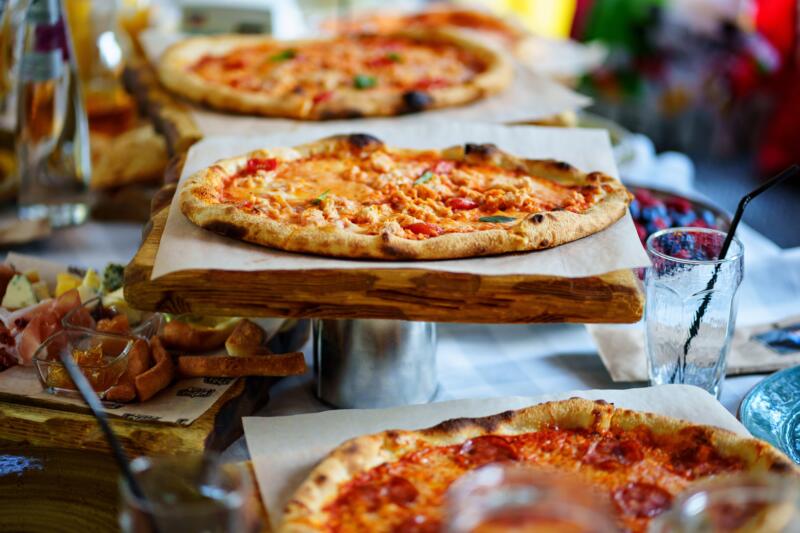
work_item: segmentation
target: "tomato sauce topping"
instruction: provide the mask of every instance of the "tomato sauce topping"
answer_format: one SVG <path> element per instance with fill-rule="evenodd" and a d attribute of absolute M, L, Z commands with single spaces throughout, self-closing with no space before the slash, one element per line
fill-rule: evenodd
<path fill-rule="evenodd" d="M 257 92 L 279 98 L 283 97 L 306 99 L 314 106 L 328 100 L 343 90 L 366 91 L 392 89 L 402 92 L 416 90 L 428 91 L 468 82 L 487 68 L 484 60 L 472 51 L 448 41 L 423 41 L 409 37 L 388 35 L 358 35 L 298 44 L 295 49 L 279 42 L 236 48 L 224 54 L 202 56 L 189 69 L 209 83 L 228 85 L 247 92 Z"/>
<path fill-rule="evenodd" d="M 455 446 L 425 446 L 390 463 L 384 463 L 360 474 L 339 487 L 338 497 L 326 506 L 326 532 L 366 531 L 411 532 L 439 531 L 444 495 L 451 483 L 467 472 L 495 462 L 516 462 L 575 474 L 610 499 L 619 525 L 624 531 L 645 532 L 649 521 L 669 508 L 675 495 L 691 483 L 684 472 L 675 473 L 673 462 L 676 455 L 702 441 L 702 432 L 689 441 L 671 436 L 655 438 L 646 427 L 624 432 L 619 430 L 599 431 L 565 429 L 550 427 L 534 432 L 515 436 L 490 435 L 473 438 Z M 702 455 L 691 461 L 685 456 L 686 465 L 695 469 L 701 464 L 708 464 L 709 470 L 733 472 L 744 468 L 744 462 L 737 458 L 724 458 L 715 453 Z"/>
<path fill-rule="evenodd" d="M 497 228 L 510 228 L 537 213 L 555 210 L 565 210 L 581 213 L 593 205 L 599 190 L 597 186 L 569 186 L 530 174 L 519 168 L 510 169 L 479 161 L 450 160 L 433 151 L 405 154 L 380 149 L 363 153 L 345 151 L 335 154 L 316 154 L 293 160 L 279 161 L 273 158 L 251 158 L 226 180 L 216 199 L 249 212 L 258 213 L 283 222 L 304 226 L 332 226 L 367 235 L 387 234 L 411 240 L 423 240 L 449 233 L 464 233 Z"/>

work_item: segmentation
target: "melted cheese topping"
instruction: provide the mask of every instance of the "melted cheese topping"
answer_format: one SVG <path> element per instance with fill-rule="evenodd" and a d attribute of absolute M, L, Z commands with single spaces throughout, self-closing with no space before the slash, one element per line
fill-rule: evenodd
<path fill-rule="evenodd" d="M 228 178 L 217 199 L 221 203 L 232 204 L 247 212 L 260 214 L 282 222 L 306 226 L 333 226 L 366 235 L 390 234 L 409 239 L 424 239 L 448 233 L 462 233 L 512 226 L 532 214 L 559 209 L 581 212 L 591 206 L 599 188 L 595 186 L 567 186 L 517 170 L 504 169 L 490 164 L 476 164 L 443 160 L 431 152 L 406 157 L 379 150 L 363 154 L 318 155 L 292 161 L 251 160 L 236 174 Z"/>
<path fill-rule="evenodd" d="M 326 532 L 370 531 L 375 532 L 440 531 L 444 497 L 449 486 L 466 472 L 494 462 L 520 462 L 576 475 L 596 491 L 600 500 L 605 499 L 616 516 L 617 522 L 625 531 L 644 532 L 651 518 L 666 510 L 674 497 L 698 477 L 741 470 L 745 466 L 741 460 L 719 456 L 708 443 L 706 435 L 694 435 L 692 429 L 678 433 L 667 442 L 656 442 L 648 429 L 643 427 L 623 433 L 616 431 L 597 432 L 551 428 L 516 436 L 485 436 L 469 440 L 460 445 L 422 448 L 407 454 L 394 462 L 385 463 L 364 472 L 340 487 L 338 497 L 325 508 Z"/>
<path fill-rule="evenodd" d="M 291 96 L 306 97 L 312 106 L 334 97 L 337 90 L 354 88 L 366 91 L 397 90 L 423 90 L 461 84 L 470 80 L 487 67 L 472 53 L 449 42 L 417 41 L 407 37 L 387 36 L 351 36 L 325 41 L 312 42 L 295 48 L 287 48 L 279 43 L 240 48 L 223 55 L 206 55 L 189 68 L 209 82 L 231 86 L 244 91 L 263 93 L 274 97 Z"/>

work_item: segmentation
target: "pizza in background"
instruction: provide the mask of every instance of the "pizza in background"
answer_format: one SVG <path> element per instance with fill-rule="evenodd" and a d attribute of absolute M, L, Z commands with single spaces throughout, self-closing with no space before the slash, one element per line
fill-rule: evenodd
<path fill-rule="evenodd" d="M 482 256 L 549 248 L 584 237 L 606 228 L 625 214 L 630 195 L 618 180 L 599 172 L 584 173 L 568 164 L 552 160 L 520 159 L 489 144 L 468 144 L 441 150 L 410 150 L 389 147 L 376 138 L 364 134 L 339 135 L 293 148 L 261 150 L 217 163 L 188 177 L 179 194 L 180 209 L 194 224 L 226 236 L 283 250 L 350 258 L 371 258 L 389 260 L 427 260 Z"/>
<path fill-rule="evenodd" d="M 493 48 L 454 32 L 442 31 L 406 31 L 388 34 L 340 36 L 328 39 L 293 41 L 279 41 L 261 36 L 226 35 L 188 38 L 170 47 L 159 61 L 159 77 L 167 88 L 194 101 L 222 110 L 278 117 L 313 120 L 396 115 L 465 104 L 501 91 L 510 84 L 514 73 L 509 60 Z"/>
<path fill-rule="evenodd" d="M 365 12 L 351 17 L 331 19 L 322 23 L 322 29 L 335 34 L 390 33 L 410 28 L 433 29 L 440 29 L 447 26 L 474 31 L 492 39 L 505 46 L 511 47 L 528 35 L 525 30 L 513 22 L 484 11 L 454 6 L 440 6 L 417 12 L 407 13 L 385 11 Z"/>

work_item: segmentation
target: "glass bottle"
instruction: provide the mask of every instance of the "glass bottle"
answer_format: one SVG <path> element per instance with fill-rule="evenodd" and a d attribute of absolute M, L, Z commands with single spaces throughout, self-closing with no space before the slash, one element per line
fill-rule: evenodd
<path fill-rule="evenodd" d="M 19 77 L 18 116 L 15 139 L 20 183 L 19 218 L 49 218 L 52 226 L 57 227 L 83 223 L 88 215 L 88 186 L 91 168 L 87 120 L 82 103 L 68 31 L 60 0 L 33 0 L 27 12 Z"/>

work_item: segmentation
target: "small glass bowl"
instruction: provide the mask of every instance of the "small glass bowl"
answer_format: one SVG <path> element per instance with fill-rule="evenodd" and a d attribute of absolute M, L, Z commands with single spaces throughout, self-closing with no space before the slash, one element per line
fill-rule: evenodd
<path fill-rule="evenodd" d="M 130 312 L 120 311 L 115 305 L 103 305 L 101 296 L 89 300 L 80 306 L 69 311 L 62 319 L 62 324 L 65 329 L 81 331 L 95 332 L 98 320 L 113 318 L 122 312 L 129 316 L 130 336 L 141 338 L 148 340 L 159 333 L 164 317 L 159 313 L 139 311 Z"/>
<path fill-rule="evenodd" d="M 38 347 L 34 354 L 33 359 L 42 386 L 48 393 L 69 396 L 80 396 L 60 358 L 67 349 L 72 355 L 77 365 L 97 393 L 101 397 L 118 382 L 127 367 L 129 353 L 136 339 L 134 337 L 91 331 L 64 329 L 52 335 Z"/>

